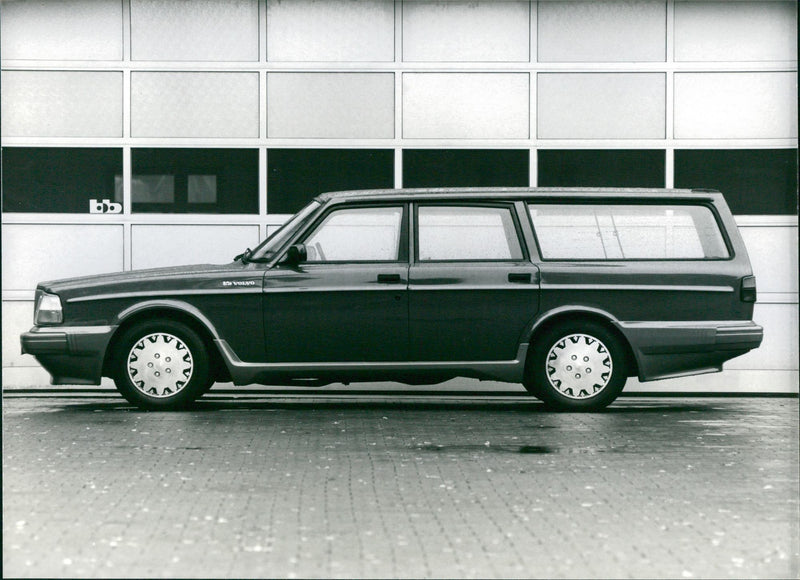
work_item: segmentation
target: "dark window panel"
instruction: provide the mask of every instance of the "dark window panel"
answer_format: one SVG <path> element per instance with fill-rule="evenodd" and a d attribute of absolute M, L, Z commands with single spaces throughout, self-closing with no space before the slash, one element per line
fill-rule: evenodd
<path fill-rule="evenodd" d="M 105 200 L 122 204 L 121 191 L 115 191 L 115 176 L 122 174 L 122 148 L 61 148 L 3 147 L 2 152 L 2 168 L 3 212 L 89 213 L 91 198 L 100 203 Z"/>
<path fill-rule="evenodd" d="M 712 188 L 722 191 L 734 214 L 797 214 L 797 199 L 798 177 L 797 149 L 759 149 L 755 150 L 675 150 L 675 186 L 681 188 Z"/>
<path fill-rule="evenodd" d="M 665 187 L 665 165 L 666 155 L 664 150 L 538 150 L 538 185 L 543 187 Z"/>
<path fill-rule="evenodd" d="M 188 213 L 251 214 L 258 213 L 259 187 L 258 149 L 198 149 L 138 148 L 132 150 L 132 211 L 136 213 Z"/>
<path fill-rule="evenodd" d="M 530 184 L 529 169 L 529 150 L 472 150 L 458 149 L 442 150 L 412 149 L 403 151 L 403 185 L 410 188 L 417 187 L 526 187 Z"/>
<path fill-rule="evenodd" d="M 349 149 L 269 149 L 267 155 L 268 174 L 267 189 L 267 199 L 268 212 L 281 214 L 294 213 L 311 201 L 317 195 L 324 192 L 358 189 L 375 189 L 392 188 L 394 184 L 394 151 L 390 149 L 364 150 Z"/>

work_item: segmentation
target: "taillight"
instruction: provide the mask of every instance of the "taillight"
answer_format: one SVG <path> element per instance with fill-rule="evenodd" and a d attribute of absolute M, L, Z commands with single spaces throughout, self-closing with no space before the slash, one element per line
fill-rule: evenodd
<path fill-rule="evenodd" d="M 757 297 L 756 280 L 755 276 L 746 276 L 741 279 L 740 294 L 740 300 L 743 302 L 747 302 L 752 303 L 756 302 Z"/>

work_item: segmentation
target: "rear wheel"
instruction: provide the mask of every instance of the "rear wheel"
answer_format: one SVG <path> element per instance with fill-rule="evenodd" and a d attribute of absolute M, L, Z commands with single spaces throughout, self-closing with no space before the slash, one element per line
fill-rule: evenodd
<path fill-rule="evenodd" d="M 137 324 L 126 330 L 118 342 L 115 357 L 114 381 L 119 391 L 129 402 L 141 408 L 151 410 L 175 410 L 183 408 L 204 393 L 209 385 L 209 360 L 203 341 L 194 330 L 179 322 L 168 320 L 152 320 Z"/>
<path fill-rule="evenodd" d="M 606 327 L 593 321 L 575 321 L 557 325 L 535 337 L 526 371 L 525 387 L 552 408 L 577 411 L 601 409 L 613 402 L 621 392 L 627 379 L 626 349 L 616 335 Z"/>

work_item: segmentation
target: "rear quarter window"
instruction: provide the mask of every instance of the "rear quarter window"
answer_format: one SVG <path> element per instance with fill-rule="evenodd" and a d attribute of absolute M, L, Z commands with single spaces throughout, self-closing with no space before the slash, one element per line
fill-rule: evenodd
<path fill-rule="evenodd" d="M 709 207 L 701 205 L 634 205 L 612 204 L 528 204 L 542 258 L 546 260 L 703 260 L 728 259 L 730 255 L 714 215 Z"/>

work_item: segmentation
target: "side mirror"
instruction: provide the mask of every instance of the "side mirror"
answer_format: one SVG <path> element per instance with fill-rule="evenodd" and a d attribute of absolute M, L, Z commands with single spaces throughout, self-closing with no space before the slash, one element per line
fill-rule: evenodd
<path fill-rule="evenodd" d="M 305 244 L 297 244 L 289 247 L 286 256 L 286 262 L 290 265 L 297 265 L 307 260 L 307 250 Z"/>

